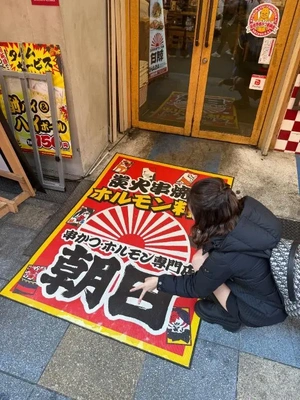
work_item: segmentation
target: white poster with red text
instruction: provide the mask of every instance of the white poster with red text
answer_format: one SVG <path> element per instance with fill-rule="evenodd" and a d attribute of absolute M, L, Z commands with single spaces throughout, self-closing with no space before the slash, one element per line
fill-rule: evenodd
<path fill-rule="evenodd" d="M 168 70 L 168 65 L 166 44 L 165 25 L 164 17 L 163 0 L 150 0 L 150 32 L 149 39 L 150 37 L 149 50 L 149 80 L 166 73 Z"/>

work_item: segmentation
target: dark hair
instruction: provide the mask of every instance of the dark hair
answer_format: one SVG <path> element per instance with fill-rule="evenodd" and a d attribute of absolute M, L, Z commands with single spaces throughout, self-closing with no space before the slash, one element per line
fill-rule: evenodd
<path fill-rule="evenodd" d="M 224 236 L 234 229 L 237 223 L 243 208 L 243 199 L 239 200 L 231 189 L 229 185 L 220 178 L 208 178 L 196 182 L 192 187 L 188 195 L 187 202 L 189 208 L 194 218 L 195 223 L 191 231 L 192 238 L 194 242 L 198 247 L 202 246 L 215 236 Z"/>

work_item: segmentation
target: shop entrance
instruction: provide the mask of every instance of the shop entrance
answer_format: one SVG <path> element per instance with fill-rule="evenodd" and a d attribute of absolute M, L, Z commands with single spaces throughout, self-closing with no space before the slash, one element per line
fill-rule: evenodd
<path fill-rule="evenodd" d="M 267 2 L 263 0 L 131 0 L 131 28 L 132 118 L 133 126 L 144 129 L 159 131 L 245 144 L 257 144 L 265 120 L 268 116 L 268 107 L 272 98 L 280 64 L 289 61 L 282 58 L 296 6 L 294 0 L 273 0 Z"/>

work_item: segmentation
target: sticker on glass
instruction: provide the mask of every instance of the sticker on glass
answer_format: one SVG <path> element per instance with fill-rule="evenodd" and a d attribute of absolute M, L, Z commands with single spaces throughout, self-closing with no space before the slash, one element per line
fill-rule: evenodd
<path fill-rule="evenodd" d="M 256 37 L 266 37 L 272 34 L 276 34 L 279 28 L 279 22 L 280 18 L 279 9 L 274 5 L 270 3 L 263 3 L 252 10 L 249 17 L 248 22 L 246 29 L 246 32 L 251 34 Z"/>
<path fill-rule="evenodd" d="M 258 63 L 261 64 L 269 65 L 270 63 L 273 52 L 275 46 L 276 40 L 275 38 L 264 38 L 263 41 L 263 43 L 259 58 Z"/>
<path fill-rule="evenodd" d="M 265 84 L 266 76 L 262 75 L 253 74 L 251 78 L 250 85 L 249 83 L 249 88 L 253 90 L 263 90 Z"/>

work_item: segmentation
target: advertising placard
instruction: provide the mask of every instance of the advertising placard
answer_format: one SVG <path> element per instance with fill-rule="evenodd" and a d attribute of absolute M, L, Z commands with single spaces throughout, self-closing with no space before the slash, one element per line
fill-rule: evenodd
<path fill-rule="evenodd" d="M 189 234 L 193 221 L 187 209 L 187 194 L 191 185 L 198 180 L 217 175 L 154 162 L 125 155 L 117 154 L 89 190 L 22 269 L 2 291 L 1 295 L 51 314 L 184 366 L 189 367 L 200 321 L 194 310 L 196 299 L 183 298 L 159 291 L 147 292 L 140 305 L 138 301 L 140 291 L 130 292 L 130 289 L 149 277 L 164 274 L 180 275 L 193 273 L 191 260 L 196 250 L 190 245 Z M 232 185 L 232 177 L 221 176 L 228 184 Z"/>
<path fill-rule="evenodd" d="M 60 145 L 63 157 L 72 157 L 72 150 L 64 81 L 60 47 L 57 45 L 51 45 L 27 43 L 20 44 L 16 43 L 0 42 L 0 67 L 8 70 L 21 72 L 25 71 L 38 74 L 44 74 L 49 71 L 52 72 L 54 91 L 58 121 L 58 129 L 60 137 Z M 8 90 L 10 106 L 13 119 L 15 136 L 21 148 L 25 151 L 32 151 L 32 148 L 27 113 L 31 111 L 38 146 L 41 154 L 50 155 L 55 155 L 52 121 L 50 110 L 48 91 L 46 82 L 30 79 L 29 82 L 29 89 L 31 110 L 26 110 L 20 82 L 17 78 L 6 78 Z M 0 105 L 5 115 L 6 114 L 0 88 Z"/>
<path fill-rule="evenodd" d="M 167 50 L 166 45 L 165 24 L 164 17 L 163 0 L 150 0 L 150 29 L 149 58 L 149 80 L 166 73 L 168 69 Z"/>

